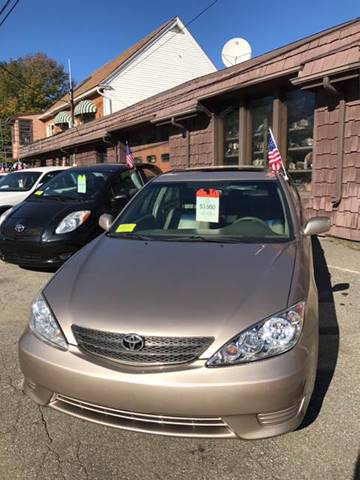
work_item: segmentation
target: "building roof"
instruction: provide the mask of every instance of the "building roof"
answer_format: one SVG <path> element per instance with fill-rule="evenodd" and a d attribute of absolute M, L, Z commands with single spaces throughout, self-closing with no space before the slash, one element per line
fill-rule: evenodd
<path fill-rule="evenodd" d="M 257 83 L 264 83 L 275 78 L 286 77 L 303 81 L 315 74 L 318 76 L 331 75 L 341 69 L 355 68 L 359 72 L 360 62 L 360 54 L 358 46 L 360 42 L 360 17 L 315 34 L 242 63 L 195 79 L 141 101 L 122 110 L 92 122 L 82 125 L 75 129 L 70 129 L 58 135 L 41 140 L 21 148 L 20 156 L 24 158 L 66 147 L 83 144 L 100 139 L 105 135 L 132 126 L 150 122 L 160 124 L 163 120 L 201 110 L 201 101 L 234 90 L 239 90 Z"/>
<path fill-rule="evenodd" d="M 151 42 L 175 23 L 178 17 L 174 17 L 161 25 L 142 39 L 134 44 L 115 58 L 106 63 L 90 74 L 91 75 L 77 85 L 74 90 L 74 97 L 75 99 L 98 86 L 112 73 Z M 45 115 L 61 107 L 65 107 L 65 102 L 69 102 L 69 94 L 67 94 L 60 99 L 48 109 L 43 115 Z"/>

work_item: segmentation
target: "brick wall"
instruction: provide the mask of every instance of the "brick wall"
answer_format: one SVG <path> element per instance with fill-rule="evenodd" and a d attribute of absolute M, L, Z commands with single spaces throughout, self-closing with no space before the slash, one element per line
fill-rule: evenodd
<path fill-rule="evenodd" d="M 342 200 L 338 206 L 334 207 L 331 200 L 336 193 L 336 180 L 338 173 L 336 169 L 337 147 L 339 108 L 321 107 L 316 110 L 315 119 L 315 135 L 313 181 L 313 191 L 312 196 L 303 196 L 303 203 L 306 218 L 317 215 L 328 215 L 333 223 L 329 234 L 346 239 L 360 241 L 360 100 L 346 103 L 344 152 L 343 161 Z"/>
<path fill-rule="evenodd" d="M 193 118 L 186 126 L 189 130 L 190 140 L 190 146 L 189 150 L 190 158 L 190 167 L 214 165 L 213 136 L 213 121 L 204 116 Z M 188 166 L 188 138 L 183 138 L 181 133 L 171 134 L 169 140 L 171 166 L 174 168 L 184 168 Z"/>

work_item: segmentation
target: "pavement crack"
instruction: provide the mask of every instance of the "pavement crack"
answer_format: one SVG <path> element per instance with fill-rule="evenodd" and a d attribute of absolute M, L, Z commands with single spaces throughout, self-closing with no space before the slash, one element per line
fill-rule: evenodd
<path fill-rule="evenodd" d="M 41 422 L 43 425 L 46 436 L 48 440 L 48 443 L 46 443 L 46 447 L 48 451 L 54 455 L 59 465 L 60 471 L 61 469 L 62 478 L 66 478 L 64 473 L 63 471 L 61 457 L 54 447 L 53 446 L 54 440 L 51 435 L 48 426 L 47 421 L 42 410 L 42 408 L 39 404 L 38 408 L 39 408 Z M 43 467 L 45 463 L 45 461 L 46 455 L 44 455 L 42 466 L 39 472 L 40 474 L 40 472 Z"/>
<path fill-rule="evenodd" d="M 87 480 L 89 480 L 89 474 L 87 468 L 83 462 L 81 461 L 80 456 L 80 452 L 81 442 L 78 442 L 76 450 L 76 457 L 79 464 L 81 468 L 84 472 Z"/>

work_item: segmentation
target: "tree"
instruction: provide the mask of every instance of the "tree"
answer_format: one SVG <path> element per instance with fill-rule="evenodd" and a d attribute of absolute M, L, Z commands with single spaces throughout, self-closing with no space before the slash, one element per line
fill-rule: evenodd
<path fill-rule="evenodd" d="M 36 53 L 5 62 L 0 62 L 0 129 L 8 117 L 25 113 L 36 113 L 45 110 L 64 95 L 68 89 L 68 81 L 66 73 L 63 66 L 59 64 L 54 60 L 42 53 Z M 10 142 L 10 135 L 9 130 L 2 127 L 2 139 L 0 138 L 0 154 Z"/>

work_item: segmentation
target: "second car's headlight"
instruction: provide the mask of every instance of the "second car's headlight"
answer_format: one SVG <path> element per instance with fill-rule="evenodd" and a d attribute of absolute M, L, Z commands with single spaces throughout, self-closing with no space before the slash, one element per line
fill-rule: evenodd
<path fill-rule="evenodd" d="M 56 234 L 60 234 L 67 233 L 71 232 L 75 230 L 86 221 L 89 217 L 91 212 L 87 210 L 79 211 L 73 212 L 66 216 L 60 223 L 57 227 L 55 231 Z"/>
<path fill-rule="evenodd" d="M 33 302 L 31 307 L 30 328 L 34 333 L 42 339 L 62 349 L 67 350 L 67 343 L 62 332 L 47 303 L 41 293 Z"/>
<path fill-rule="evenodd" d="M 0 227 L 2 224 L 12 211 L 13 210 L 13 206 L 12 208 L 10 208 L 4 212 L 0 215 Z"/>
<path fill-rule="evenodd" d="M 301 301 L 292 307 L 269 318 L 242 332 L 228 342 L 213 355 L 207 362 L 207 367 L 213 367 L 237 364 L 251 362 L 274 356 L 285 352 L 291 349 L 297 342 L 300 336 L 302 330 L 304 317 L 305 303 Z"/>

